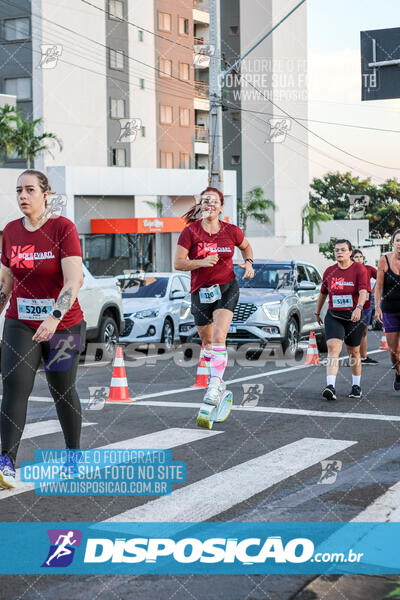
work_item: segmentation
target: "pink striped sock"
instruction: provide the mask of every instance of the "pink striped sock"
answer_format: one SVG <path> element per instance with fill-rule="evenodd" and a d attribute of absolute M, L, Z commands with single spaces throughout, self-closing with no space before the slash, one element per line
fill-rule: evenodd
<path fill-rule="evenodd" d="M 203 351 L 203 356 L 209 375 L 210 373 L 210 366 L 212 354 L 212 351 L 206 348 L 204 348 Z"/>
<path fill-rule="evenodd" d="M 228 356 L 226 346 L 212 346 L 212 354 L 210 364 L 210 377 L 218 377 L 222 382 L 223 378 L 224 372 L 226 368 L 228 360 Z"/>

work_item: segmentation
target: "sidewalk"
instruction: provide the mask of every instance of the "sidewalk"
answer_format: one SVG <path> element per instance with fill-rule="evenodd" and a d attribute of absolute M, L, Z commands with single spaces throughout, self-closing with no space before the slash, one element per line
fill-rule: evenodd
<path fill-rule="evenodd" d="M 383 576 L 373 575 L 322 575 L 314 580 L 289 600 L 383 600 L 390 597 L 393 600 L 400 599 L 400 575 L 387 575 Z M 399 593 L 389 596 L 397 588 Z"/>

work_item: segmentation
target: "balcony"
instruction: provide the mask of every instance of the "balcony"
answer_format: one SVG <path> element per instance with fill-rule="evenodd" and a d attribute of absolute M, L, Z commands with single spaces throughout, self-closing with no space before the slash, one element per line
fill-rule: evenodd
<path fill-rule="evenodd" d="M 195 90 L 194 99 L 194 110 L 208 111 L 210 110 L 209 95 L 209 85 L 207 82 L 199 81 L 195 80 L 194 85 Z"/>
<path fill-rule="evenodd" d="M 195 24 L 202 24 L 209 25 L 210 21 L 208 0 L 193 0 L 193 20 Z"/>
<path fill-rule="evenodd" d="M 204 126 L 195 126 L 194 147 L 194 153 L 198 155 L 208 155 L 209 151 L 209 145 L 208 141 L 209 137 L 209 132 L 208 127 Z"/>

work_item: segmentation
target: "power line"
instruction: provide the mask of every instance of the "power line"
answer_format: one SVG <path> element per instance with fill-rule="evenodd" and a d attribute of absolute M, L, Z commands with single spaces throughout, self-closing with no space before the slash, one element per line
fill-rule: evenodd
<path fill-rule="evenodd" d="M 298 120 L 269 98 L 260 90 L 253 84 L 249 81 L 238 71 L 234 70 L 237 75 L 259 93 L 263 98 L 269 102 L 275 107 L 285 114 L 286 116 L 294 121 L 301 127 L 316 137 L 337 150 L 357 160 L 371 165 L 390 170 L 400 170 L 400 167 L 393 167 L 377 163 L 364 159 L 345 150 L 334 144 L 322 136 L 316 133 L 309 128 Z"/>
<path fill-rule="evenodd" d="M 339 126 L 375 131 L 383 132 L 396 133 L 400 133 L 400 130 L 387 129 L 364 126 L 356 124 L 352 124 L 333 122 L 321 120 L 312 119 L 297 117 L 295 117 L 296 120 L 303 121 Z M 284 118 L 286 115 L 277 115 L 273 113 L 252 110 L 250 109 L 244 109 L 238 106 L 234 108 L 242 112 L 246 112 L 263 115 L 272 116 L 276 118 Z M 232 103 L 228 100 L 224 101 L 228 104 Z M 229 110 L 230 108 L 228 105 L 227 107 Z"/>

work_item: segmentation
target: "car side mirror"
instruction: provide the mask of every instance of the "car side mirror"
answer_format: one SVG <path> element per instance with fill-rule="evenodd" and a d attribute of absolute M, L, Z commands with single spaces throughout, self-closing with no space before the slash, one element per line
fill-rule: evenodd
<path fill-rule="evenodd" d="M 317 286 L 316 285 L 314 282 L 304 280 L 299 283 L 297 287 L 297 289 L 300 291 L 308 291 L 315 290 Z"/>
<path fill-rule="evenodd" d="M 186 294 L 186 292 L 179 290 L 173 290 L 170 295 L 170 299 L 181 299 L 185 298 Z"/>

